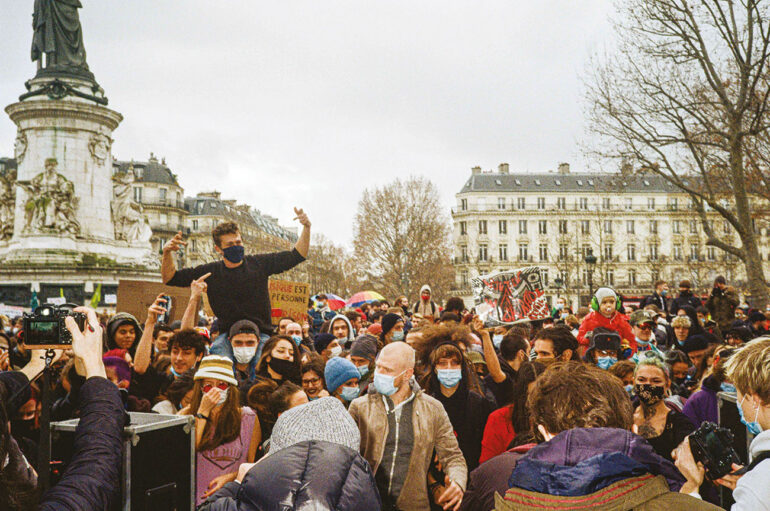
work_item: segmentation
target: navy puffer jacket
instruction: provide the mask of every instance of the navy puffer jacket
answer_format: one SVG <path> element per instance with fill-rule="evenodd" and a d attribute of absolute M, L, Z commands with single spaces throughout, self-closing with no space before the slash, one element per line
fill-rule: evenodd
<path fill-rule="evenodd" d="M 198 511 L 340 511 L 381 510 L 381 503 L 375 480 L 367 461 L 355 451 L 339 444 L 322 441 L 312 440 L 298 443 L 269 455 L 261 460 L 247 473 L 241 484 L 229 483 L 211 497 L 200 507 Z"/>

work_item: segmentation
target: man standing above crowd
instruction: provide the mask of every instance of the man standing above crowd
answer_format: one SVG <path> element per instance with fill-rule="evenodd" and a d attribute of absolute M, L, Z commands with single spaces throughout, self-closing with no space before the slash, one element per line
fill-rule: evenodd
<path fill-rule="evenodd" d="M 427 319 L 431 322 L 435 322 L 440 316 L 440 308 L 432 299 L 432 292 L 429 285 L 425 284 L 420 288 L 420 298 L 412 307 L 412 313 L 416 314 L 420 314 L 423 318 Z"/>
<path fill-rule="evenodd" d="M 675 316 L 680 309 L 688 305 L 692 306 L 695 310 L 702 305 L 702 303 L 699 297 L 695 296 L 691 290 L 691 284 L 689 280 L 682 280 L 679 284 L 679 296 L 672 301 L 670 312 L 672 316 Z"/>
<path fill-rule="evenodd" d="M 640 308 L 643 308 L 649 305 L 655 305 L 661 311 L 665 312 L 669 310 L 669 302 L 667 297 L 669 290 L 667 282 L 663 280 L 659 280 L 654 283 L 654 290 L 653 294 L 646 296 L 640 304 Z"/>
<path fill-rule="evenodd" d="M 715 280 L 714 286 L 706 303 L 706 307 L 711 315 L 711 319 L 716 322 L 721 332 L 725 332 L 730 329 L 735 318 L 735 310 L 739 303 L 739 299 L 738 294 L 732 286 L 727 286 L 724 276 L 719 275 Z"/>
<path fill-rule="evenodd" d="M 219 322 L 220 334 L 212 346 L 212 353 L 225 355 L 233 360 L 233 350 L 227 339 L 231 326 L 240 320 L 246 319 L 256 324 L 260 332 L 260 349 L 273 331 L 271 320 L 271 307 L 268 289 L 268 276 L 289 270 L 306 259 L 308 254 L 310 239 L 310 221 L 302 209 L 295 208 L 296 219 L 302 224 L 303 229 L 292 251 L 244 256 L 244 246 L 238 225 L 234 222 L 224 222 L 213 229 L 212 234 L 215 250 L 223 259 L 191 268 L 176 269 L 173 254 L 186 244 L 180 232 L 163 247 L 161 274 L 163 282 L 171 286 L 186 287 L 207 273 L 211 274 L 206 280 L 209 303 Z"/>

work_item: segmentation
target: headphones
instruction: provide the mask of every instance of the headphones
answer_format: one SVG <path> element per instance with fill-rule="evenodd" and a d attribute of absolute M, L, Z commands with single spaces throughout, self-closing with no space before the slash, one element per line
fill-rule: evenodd
<path fill-rule="evenodd" d="M 595 311 L 599 311 L 600 305 L 595 295 L 594 295 L 591 300 L 590 304 L 590 308 Z M 621 313 L 623 309 L 622 306 L 622 302 L 620 297 L 616 292 L 615 294 L 616 298 L 615 309 Z"/>

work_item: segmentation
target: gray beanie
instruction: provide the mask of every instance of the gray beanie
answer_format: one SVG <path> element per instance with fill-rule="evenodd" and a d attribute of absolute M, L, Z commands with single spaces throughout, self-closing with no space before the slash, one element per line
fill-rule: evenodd
<path fill-rule="evenodd" d="M 352 344 L 350 355 L 366 359 L 370 361 L 375 360 L 377 352 L 377 338 L 371 335 L 365 334 L 358 337 Z"/>
<path fill-rule="evenodd" d="M 595 295 L 598 303 L 601 304 L 604 299 L 610 297 L 617 300 L 617 295 L 613 289 L 606 287 L 601 287 L 596 290 Z"/>
<path fill-rule="evenodd" d="M 358 452 L 360 448 L 360 432 L 355 422 L 339 399 L 332 397 L 324 397 L 290 409 L 280 415 L 273 428 L 270 443 L 270 454 L 304 441 L 315 440 L 325 441 L 340 444 Z"/>

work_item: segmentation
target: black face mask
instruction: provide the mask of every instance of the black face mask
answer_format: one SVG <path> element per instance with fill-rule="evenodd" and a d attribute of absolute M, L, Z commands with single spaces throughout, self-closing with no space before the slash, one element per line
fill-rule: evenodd
<path fill-rule="evenodd" d="M 34 419 L 23 420 L 19 419 L 13 419 L 11 422 L 11 430 L 14 437 L 22 437 L 31 439 L 37 441 L 39 434 L 39 429 L 34 427 Z"/>
<path fill-rule="evenodd" d="M 636 384 L 634 387 L 634 392 L 639 398 L 642 403 L 647 406 L 651 406 L 656 404 L 664 398 L 665 389 L 663 386 L 648 384 Z"/>
<path fill-rule="evenodd" d="M 296 372 L 296 368 L 294 362 L 282 359 L 271 357 L 271 359 L 268 363 L 268 366 L 276 373 L 280 375 L 284 378 L 289 378 L 293 376 Z"/>
<path fill-rule="evenodd" d="M 675 384 L 680 385 L 681 385 L 685 382 L 686 378 L 687 377 L 682 377 L 680 378 L 673 378 L 672 380 Z"/>

